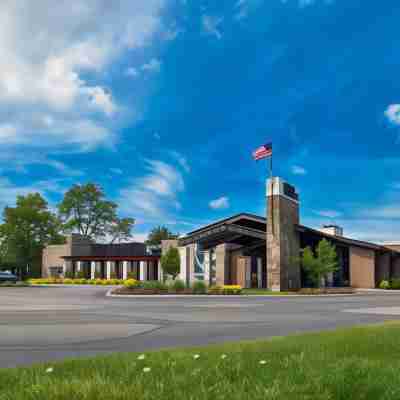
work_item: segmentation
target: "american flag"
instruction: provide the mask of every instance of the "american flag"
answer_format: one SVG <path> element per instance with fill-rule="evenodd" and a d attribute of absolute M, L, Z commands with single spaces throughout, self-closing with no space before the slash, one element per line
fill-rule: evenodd
<path fill-rule="evenodd" d="M 254 160 L 260 160 L 260 159 L 272 156 L 272 143 L 268 143 L 268 144 L 263 145 L 258 148 L 252 153 Z"/>

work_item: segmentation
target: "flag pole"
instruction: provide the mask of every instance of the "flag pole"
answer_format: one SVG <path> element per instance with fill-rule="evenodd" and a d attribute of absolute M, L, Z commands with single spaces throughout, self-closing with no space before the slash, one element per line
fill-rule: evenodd
<path fill-rule="evenodd" d="M 273 202 L 274 196 L 273 198 L 274 193 L 273 176 L 273 161 L 272 156 L 273 158 L 273 153 L 271 153 L 270 158 L 270 171 L 271 189 L 270 203 L 271 211 L 271 232 L 273 237 L 274 235 L 274 223 L 273 206 Z"/>

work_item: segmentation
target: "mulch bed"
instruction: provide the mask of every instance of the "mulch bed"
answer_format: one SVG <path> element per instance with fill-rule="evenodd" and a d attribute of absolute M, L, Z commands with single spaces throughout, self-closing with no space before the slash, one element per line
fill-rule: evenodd
<path fill-rule="evenodd" d="M 313 288 L 303 288 L 293 294 L 315 295 L 324 294 L 352 294 L 356 293 L 356 290 L 352 288 L 348 287 L 337 287 L 333 288 L 319 288 L 321 289 Z"/>

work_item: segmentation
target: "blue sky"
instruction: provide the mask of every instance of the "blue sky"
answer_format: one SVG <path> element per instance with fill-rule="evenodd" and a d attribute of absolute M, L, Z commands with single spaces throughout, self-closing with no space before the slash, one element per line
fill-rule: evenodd
<path fill-rule="evenodd" d="M 302 223 L 315 227 L 331 221 L 344 226 L 346 235 L 373 241 L 399 240 L 400 201 L 400 93 L 398 37 L 397 32 L 400 8 L 396 1 L 372 2 L 349 0 L 225 0 L 216 1 L 174 0 L 119 1 L 112 4 L 102 0 L 60 2 L 55 9 L 53 1 L 25 2 L 4 1 L 0 6 L 0 205 L 12 205 L 16 195 L 39 190 L 54 207 L 72 183 L 98 182 L 120 206 L 121 215 L 136 217 L 135 238 L 141 241 L 154 224 L 167 224 L 173 231 L 187 232 L 202 224 L 243 211 L 265 215 L 265 190 L 266 162 L 252 162 L 251 153 L 260 144 L 272 141 L 274 146 L 274 172 L 296 186 L 301 196 Z"/>

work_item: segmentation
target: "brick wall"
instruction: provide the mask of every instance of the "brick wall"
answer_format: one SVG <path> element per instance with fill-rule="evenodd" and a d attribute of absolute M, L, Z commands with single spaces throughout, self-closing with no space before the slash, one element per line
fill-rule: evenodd
<path fill-rule="evenodd" d="M 350 248 L 350 283 L 352 287 L 359 288 L 375 288 L 375 250 L 366 249 L 352 246 Z"/>

